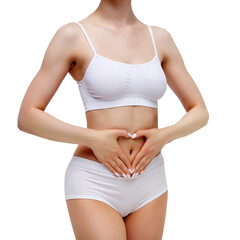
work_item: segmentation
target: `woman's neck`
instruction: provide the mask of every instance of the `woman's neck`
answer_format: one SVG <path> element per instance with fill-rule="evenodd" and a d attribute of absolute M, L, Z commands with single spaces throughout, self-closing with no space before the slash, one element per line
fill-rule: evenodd
<path fill-rule="evenodd" d="M 101 0 L 101 1 L 98 7 L 92 14 L 93 15 L 102 19 L 100 20 L 106 22 L 111 22 L 111 24 L 113 24 L 117 27 L 123 27 L 130 24 L 134 24 L 137 20 L 137 19 L 132 10 L 131 1 L 132 0 Z"/>

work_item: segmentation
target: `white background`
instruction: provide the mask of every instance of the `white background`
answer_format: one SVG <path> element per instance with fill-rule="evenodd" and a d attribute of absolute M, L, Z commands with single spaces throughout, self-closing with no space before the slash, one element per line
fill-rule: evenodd
<path fill-rule="evenodd" d="M 162 151 L 164 158 L 169 190 L 168 206 L 163 240 L 179 240 L 239 240 L 240 204 L 239 185 L 240 180 L 239 127 L 240 118 L 239 109 L 239 68 L 240 44 L 239 26 L 240 18 L 236 1 L 206 0 L 199 1 L 185 0 L 173 0 L 163 1 L 132 1 L 133 12 L 142 22 L 162 27 L 170 32 L 183 57 L 187 69 L 201 91 L 210 114 L 209 122 L 205 127 L 186 137 L 178 139 L 165 146 Z M 0 168 L 0 192 L 1 196 L 0 213 L 1 227 L 0 238 L 5 240 L 12 239 L 36 240 L 49 239 L 75 239 L 64 199 L 64 172 L 77 145 L 58 142 L 45 139 L 20 131 L 17 126 L 17 118 L 21 102 L 29 84 L 39 69 L 46 49 L 51 39 L 59 27 L 69 22 L 82 20 L 97 8 L 99 1 L 94 0 L 88 1 L 38 1 L 1 1 L 0 12 L 1 36 L 0 40 L 1 76 L 0 101 L 1 106 L 0 131 L 1 135 Z M 86 127 L 85 113 L 76 83 L 68 74 L 45 111 L 61 120 L 74 125 Z M 169 86 L 165 95 L 159 102 L 159 128 L 176 123 L 185 113 L 184 108 Z"/>

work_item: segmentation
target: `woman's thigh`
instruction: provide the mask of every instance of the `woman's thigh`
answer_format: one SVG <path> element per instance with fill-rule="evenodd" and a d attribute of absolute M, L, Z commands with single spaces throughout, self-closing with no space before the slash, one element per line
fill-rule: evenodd
<path fill-rule="evenodd" d="M 167 207 L 167 203 L 168 191 L 165 192 L 165 193 L 158 197 L 124 218 L 127 234 L 127 240 L 144 240 L 148 239 L 155 240 L 161 240 L 162 238 L 164 227 L 166 212 Z"/>
<path fill-rule="evenodd" d="M 91 199 L 69 199 L 66 201 L 67 205 L 69 214 L 76 240 L 126 240 L 126 230 L 124 222 L 120 214 L 113 208 L 107 204 L 103 202 L 97 200 Z"/>

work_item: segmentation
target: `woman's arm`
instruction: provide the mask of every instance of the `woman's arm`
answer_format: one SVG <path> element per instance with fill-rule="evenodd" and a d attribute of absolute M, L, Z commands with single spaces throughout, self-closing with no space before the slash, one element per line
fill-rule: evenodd
<path fill-rule="evenodd" d="M 73 23 L 69 23 L 59 28 L 49 44 L 43 59 L 40 69 L 30 84 L 26 92 L 21 105 L 18 117 L 18 128 L 22 131 L 42 137 L 51 140 L 69 143 L 82 144 L 88 146 L 91 142 L 92 137 L 95 131 L 94 129 L 80 127 L 65 123 L 49 114 L 44 111 L 50 101 L 68 72 L 73 61 L 74 57 L 74 52 L 76 48 L 77 33 L 75 25 Z"/>
<path fill-rule="evenodd" d="M 201 128 L 207 124 L 209 118 L 209 114 L 204 101 L 200 92 L 194 81 L 188 72 L 185 66 L 184 62 L 180 53 L 172 37 L 169 32 L 162 28 L 161 31 L 158 31 L 164 51 L 164 58 L 162 62 L 162 66 L 166 76 L 168 84 L 173 91 L 181 102 L 187 113 L 180 119 L 177 123 L 170 126 L 166 127 L 168 133 L 168 137 L 166 139 L 167 143 L 190 134 L 196 131 Z"/>
<path fill-rule="evenodd" d="M 196 131 L 206 125 L 208 121 L 209 117 L 209 115 L 205 108 L 203 108 L 200 106 L 196 106 L 192 108 L 178 121 L 178 122 L 172 125 L 165 127 L 167 130 L 166 144 L 174 140 L 188 135 Z"/>

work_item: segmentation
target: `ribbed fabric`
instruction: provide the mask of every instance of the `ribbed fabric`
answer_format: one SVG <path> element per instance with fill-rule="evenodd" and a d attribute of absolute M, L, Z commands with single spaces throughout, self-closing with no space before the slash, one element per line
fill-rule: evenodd
<path fill-rule="evenodd" d="M 140 64 L 130 64 L 117 61 L 107 58 L 98 54 L 95 49 L 84 27 L 78 22 L 76 22 L 81 28 L 94 53 L 94 55 L 88 66 L 84 75 L 83 79 L 77 82 L 84 106 L 86 112 L 90 110 L 99 109 L 110 108 L 124 106 L 135 105 L 146 106 L 154 108 L 158 108 L 158 101 L 165 93 L 167 86 L 166 76 L 162 68 L 161 63 L 158 57 L 155 43 L 151 27 L 147 24 L 153 44 L 155 55 L 150 61 Z"/>

